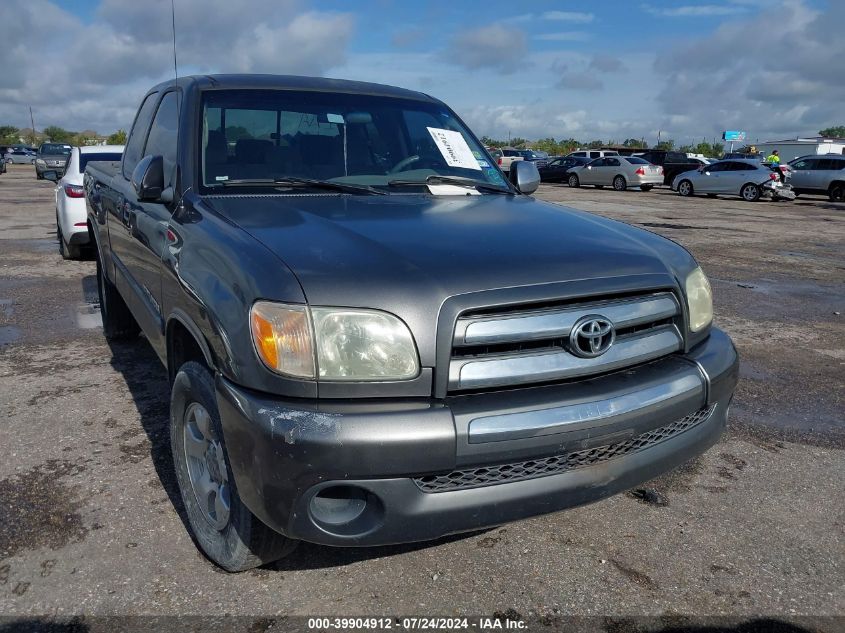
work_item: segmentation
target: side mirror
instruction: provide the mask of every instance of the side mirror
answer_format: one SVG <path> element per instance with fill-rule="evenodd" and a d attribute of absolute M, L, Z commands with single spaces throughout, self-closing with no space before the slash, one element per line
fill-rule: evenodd
<path fill-rule="evenodd" d="M 43 172 L 42 176 L 46 179 L 54 182 L 58 182 L 59 176 L 57 172 L 53 170 Z"/>
<path fill-rule="evenodd" d="M 139 201 L 158 201 L 161 197 L 164 186 L 163 158 L 159 155 L 148 155 L 141 160 L 136 166 L 132 173 L 131 182 L 132 186 L 135 191 Z"/>
<path fill-rule="evenodd" d="M 530 194 L 537 190 L 540 183 L 540 176 L 537 168 L 533 161 L 516 161 L 511 164 L 509 175 L 509 180 L 522 194 Z"/>

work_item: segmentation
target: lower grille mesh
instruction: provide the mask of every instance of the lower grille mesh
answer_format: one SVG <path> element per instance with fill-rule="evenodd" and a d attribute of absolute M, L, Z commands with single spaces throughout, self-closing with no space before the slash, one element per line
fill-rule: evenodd
<path fill-rule="evenodd" d="M 512 482 L 559 474 L 566 471 L 599 463 L 648 448 L 658 443 L 684 432 L 706 420 L 712 413 L 715 405 L 700 410 L 656 429 L 641 434 L 623 442 L 527 461 L 480 467 L 464 470 L 453 471 L 447 474 L 422 476 L 414 479 L 415 484 L 424 492 L 433 493 L 467 489 Z"/>

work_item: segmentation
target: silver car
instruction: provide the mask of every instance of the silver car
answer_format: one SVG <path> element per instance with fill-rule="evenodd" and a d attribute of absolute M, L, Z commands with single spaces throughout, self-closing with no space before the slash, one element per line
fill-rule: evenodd
<path fill-rule="evenodd" d="M 36 155 L 24 150 L 12 150 L 5 154 L 4 158 L 7 163 L 18 164 L 34 164 L 36 159 Z"/>
<path fill-rule="evenodd" d="M 593 185 L 599 188 L 606 186 L 611 186 L 618 191 L 623 191 L 629 187 L 638 187 L 643 191 L 649 191 L 653 186 L 663 184 L 664 175 L 662 167 L 656 166 L 641 158 L 633 156 L 621 156 L 617 155 L 598 158 L 583 166 L 571 167 L 568 179 L 569 187 L 578 187 L 582 185 Z"/>
<path fill-rule="evenodd" d="M 805 156 L 794 160 L 789 163 L 792 170 L 791 184 L 797 193 L 828 195 L 831 201 L 838 202 L 845 202 L 845 155 L 828 154 Z"/>
<path fill-rule="evenodd" d="M 697 170 L 684 172 L 676 176 L 672 183 L 672 189 L 685 197 L 702 194 L 713 197 L 720 194 L 739 196 L 748 201 L 758 201 L 763 194 L 763 185 L 774 179 L 779 179 L 778 175 L 767 166 L 757 160 L 741 159 L 729 159 L 715 162 L 701 167 Z"/>

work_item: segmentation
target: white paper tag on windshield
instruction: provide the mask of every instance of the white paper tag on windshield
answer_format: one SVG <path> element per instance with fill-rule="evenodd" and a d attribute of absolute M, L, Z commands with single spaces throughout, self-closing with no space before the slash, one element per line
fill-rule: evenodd
<path fill-rule="evenodd" d="M 338 114 L 326 113 L 328 123 L 337 123 L 342 124 L 345 122 L 343 116 Z"/>
<path fill-rule="evenodd" d="M 457 195 L 461 196 L 474 195 L 482 195 L 476 188 L 447 184 L 439 184 L 431 183 L 427 185 L 431 194 L 436 195 Z"/>
<path fill-rule="evenodd" d="M 438 147 L 446 162 L 449 166 L 476 170 L 481 172 L 481 168 L 461 133 L 449 130 L 437 128 L 426 127 Z"/>

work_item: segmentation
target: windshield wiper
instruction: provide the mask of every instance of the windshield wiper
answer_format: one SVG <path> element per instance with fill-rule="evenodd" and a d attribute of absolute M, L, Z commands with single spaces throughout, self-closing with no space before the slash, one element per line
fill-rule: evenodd
<path fill-rule="evenodd" d="M 471 178 L 456 176 L 448 176 L 433 174 L 427 177 L 424 181 L 414 180 L 391 180 L 387 184 L 392 187 L 422 186 L 433 183 L 452 184 L 463 186 L 470 186 L 475 187 L 480 190 L 509 195 L 513 195 L 513 191 L 509 188 L 496 186 L 486 182 L 476 180 Z"/>
<path fill-rule="evenodd" d="M 387 193 L 370 186 L 364 185 L 358 185 L 322 180 L 305 178 L 299 177 L 287 176 L 281 178 L 273 179 L 269 178 L 265 179 L 236 179 L 221 181 L 218 184 L 224 186 L 305 186 L 349 193 L 379 195 L 387 195 Z"/>

